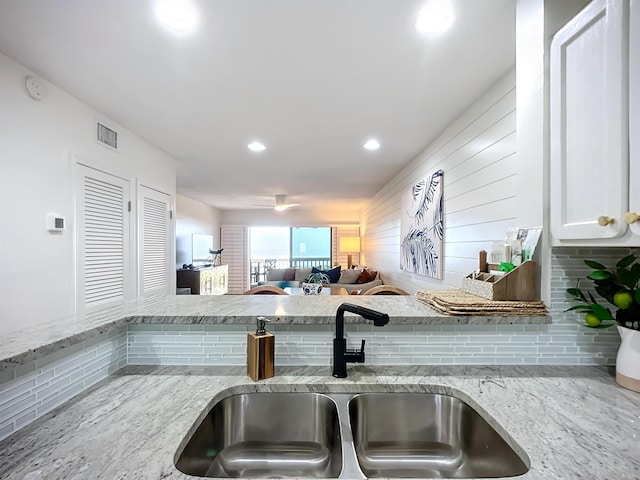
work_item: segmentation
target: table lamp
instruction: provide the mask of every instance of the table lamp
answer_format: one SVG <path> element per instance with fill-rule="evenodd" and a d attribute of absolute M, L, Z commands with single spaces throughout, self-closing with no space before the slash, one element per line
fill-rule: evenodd
<path fill-rule="evenodd" d="M 348 269 L 352 269 L 352 253 L 360 253 L 360 237 L 343 236 L 339 238 L 339 248 L 342 253 L 348 253 Z"/>

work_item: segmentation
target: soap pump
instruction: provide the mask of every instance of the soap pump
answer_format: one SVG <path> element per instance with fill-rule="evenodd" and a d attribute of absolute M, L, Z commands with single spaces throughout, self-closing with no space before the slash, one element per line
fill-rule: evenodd
<path fill-rule="evenodd" d="M 260 380 L 274 376 L 274 364 L 275 336 L 266 330 L 266 323 L 270 321 L 266 317 L 260 316 L 256 319 L 256 333 L 248 333 L 247 338 L 247 374 L 255 381 Z"/>

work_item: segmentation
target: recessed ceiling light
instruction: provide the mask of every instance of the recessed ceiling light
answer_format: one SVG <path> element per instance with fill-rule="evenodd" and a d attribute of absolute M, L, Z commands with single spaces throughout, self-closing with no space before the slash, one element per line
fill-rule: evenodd
<path fill-rule="evenodd" d="M 266 146 L 260 142 L 253 142 L 247 145 L 247 146 L 251 151 L 256 152 L 260 152 L 265 150 Z"/>
<path fill-rule="evenodd" d="M 442 33 L 449 29 L 454 23 L 455 17 L 452 6 L 448 0 L 429 0 L 422 8 L 415 22 L 415 29 L 422 34 L 437 34 Z"/>
<path fill-rule="evenodd" d="M 369 139 L 363 146 L 366 150 L 373 151 L 377 150 L 380 148 L 380 144 L 377 140 L 373 139 Z"/>
<path fill-rule="evenodd" d="M 168 28 L 179 31 L 185 31 L 192 30 L 196 24 L 196 14 L 187 1 L 183 0 L 157 0 L 155 6 L 155 13 L 161 24 Z"/>

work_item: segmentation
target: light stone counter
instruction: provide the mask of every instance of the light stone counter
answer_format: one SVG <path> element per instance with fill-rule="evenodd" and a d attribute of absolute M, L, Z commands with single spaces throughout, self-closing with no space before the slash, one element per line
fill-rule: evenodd
<path fill-rule="evenodd" d="M 128 371 L 111 377 L 0 443 L 0 478 L 10 480 L 151 479 L 193 479 L 174 468 L 174 457 L 194 423 L 215 401 L 232 393 L 256 391 L 305 391 L 328 392 L 389 391 L 434 391 L 453 394 L 466 401 L 482 415 L 492 417 L 495 428 L 508 432 L 512 446 L 524 452 L 531 470 L 518 478 L 524 480 L 578 479 L 629 480 L 640 478 L 640 395 L 618 387 L 605 369 L 596 367 L 373 367 L 361 365 L 349 367 L 349 378 L 333 379 L 327 367 L 280 368 L 274 378 L 255 383 L 246 376 L 243 368 L 190 369 L 186 367 L 129 367 Z"/>
<path fill-rule="evenodd" d="M 64 318 L 3 334 L 0 343 L 0 372 L 48 355 L 88 339 L 129 324 L 226 324 L 230 323 L 254 325 L 256 316 L 266 316 L 275 324 L 334 324 L 337 307 L 342 303 L 348 302 L 364 306 L 387 313 L 390 317 L 389 327 L 396 325 L 439 324 L 551 324 L 550 316 L 537 317 L 523 316 L 512 317 L 490 316 L 451 316 L 442 314 L 417 301 L 414 296 L 343 296 L 263 295 L 185 296 L 181 295 L 153 297 L 68 318 Z M 349 313 L 345 315 L 345 323 L 368 323 L 361 317 Z"/>

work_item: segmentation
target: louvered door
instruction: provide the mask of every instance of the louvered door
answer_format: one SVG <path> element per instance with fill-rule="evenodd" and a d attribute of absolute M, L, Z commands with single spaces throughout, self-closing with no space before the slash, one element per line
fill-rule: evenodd
<path fill-rule="evenodd" d="M 139 232 L 140 250 L 140 291 L 142 295 L 159 294 L 169 294 L 170 280 L 170 220 L 169 215 L 171 199 L 169 195 L 144 186 L 140 186 L 138 199 L 140 208 Z"/>
<path fill-rule="evenodd" d="M 130 181 L 78 164 L 79 180 L 79 187 L 76 194 L 78 259 L 77 266 L 77 304 L 79 311 L 108 304 L 122 302 L 129 296 L 130 282 L 129 246 L 130 240 L 130 215 L 128 210 Z"/>
<path fill-rule="evenodd" d="M 228 277 L 228 292 L 232 294 L 240 294 L 249 289 L 249 271 L 248 248 L 248 238 L 247 227 L 231 225 L 225 225 L 221 227 L 221 247 L 225 249 L 223 253 L 225 263 L 229 264 Z"/>

